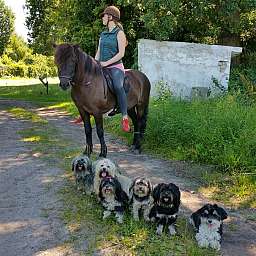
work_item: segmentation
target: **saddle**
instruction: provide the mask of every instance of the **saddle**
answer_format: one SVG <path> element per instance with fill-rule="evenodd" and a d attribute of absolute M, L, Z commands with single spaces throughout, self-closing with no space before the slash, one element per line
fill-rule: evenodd
<path fill-rule="evenodd" d="M 111 75 L 110 69 L 108 68 L 102 68 L 103 73 L 106 83 L 107 87 L 108 87 L 112 94 L 116 95 L 114 90 L 113 81 Z M 130 87 L 129 80 L 127 76 L 125 74 L 124 81 L 124 88 L 126 95 L 128 94 Z"/>

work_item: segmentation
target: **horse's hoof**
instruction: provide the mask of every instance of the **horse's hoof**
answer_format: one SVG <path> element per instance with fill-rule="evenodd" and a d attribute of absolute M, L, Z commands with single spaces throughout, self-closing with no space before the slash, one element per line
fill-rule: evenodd
<path fill-rule="evenodd" d="M 100 153 L 99 156 L 99 158 L 106 158 L 106 154 Z"/>
<path fill-rule="evenodd" d="M 133 152 L 136 156 L 137 155 L 141 154 L 141 150 L 139 149 L 134 149 Z"/>
<path fill-rule="evenodd" d="M 135 148 L 136 150 L 135 145 L 131 145 L 129 149 L 131 152 L 134 152 Z"/>

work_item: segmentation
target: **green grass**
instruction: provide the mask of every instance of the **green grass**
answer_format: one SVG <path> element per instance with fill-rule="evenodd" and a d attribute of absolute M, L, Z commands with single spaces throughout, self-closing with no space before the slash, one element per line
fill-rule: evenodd
<path fill-rule="evenodd" d="M 248 105 L 240 103 L 235 96 L 228 95 L 221 98 L 208 101 L 200 101 L 188 102 L 171 100 L 157 101 L 151 101 L 145 139 L 143 145 L 143 150 L 149 153 L 166 159 L 191 161 L 194 163 L 213 165 L 217 170 L 214 172 L 201 172 L 197 174 L 206 187 L 201 191 L 213 191 L 216 189 L 220 191 L 218 199 L 214 193 L 207 193 L 210 197 L 224 202 L 232 206 L 240 208 L 255 207 L 255 201 L 250 199 L 256 197 L 256 125 L 256 105 Z M 46 95 L 45 90 L 41 85 L 34 85 L 30 86 L 10 87 L 0 87 L 0 97 L 28 100 L 49 108 L 59 108 L 67 110 L 73 116 L 77 115 L 77 111 L 70 98 L 70 92 L 64 92 L 56 85 L 50 85 L 49 95 Z M 105 126 L 107 130 L 131 143 L 131 135 L 121 132 L 120 125 L 120 116 L 105 119 Z M 30 139 L 38 140 L 38 137 Z"/>
<path fill-rule="evenodd" d="M 134 221 L 129 213 L 126 213 L 123 226 L 116 223 L 113 217 L 102 222 L 102 208 L 94 196 L 85 196 L 77 192 L 71 170 L 71 161 L 73 157 L 81 153 L 77 147 L 58 135 L 57 130 L 51 127 L 46 121 L 42 122 L 32 122 L 32 115 L 34 120 L 37 115 L 26 109 L 19 109 L 20 114 L 15 117 L 31 121 L 31 128 L 20 131 L 24 141 L 32 148 L 34 153 L 40 154 L 40 157 L 53 166 L 59 166 L 65 170 L 66 185 L 58 192 L 63 202 L 64 206 L 61 216 L 71 235 L 70 240 L 64 243 L 75 246 L 88 241 L 88 249 L 82 255 L 92 255 L 95 250 L 107 250 L 110 255 L 171 255 L 202 256 L 206 255 L 213 256 L 218 254 L 214 250 L 208 249 L 202 249 L 197 246 L 193 232 L 188 226 L 187 221 L 184 217 L 180 216 L 177 223 L 178 236 L 172 237 L 166 234 L 160 237 L 155 234 L 156 228 L 154 224 L 149 224 L 142 221 L 138 222 Z M 48 217 L 47 210 L 42 209 L 41 216 Z M 35 141 L 25 140 L 27 138 L 41 138 Z M 13 112 L 12 108 L 8 111 Z M 36 120 L 40 119 L 39 115 Z"/>

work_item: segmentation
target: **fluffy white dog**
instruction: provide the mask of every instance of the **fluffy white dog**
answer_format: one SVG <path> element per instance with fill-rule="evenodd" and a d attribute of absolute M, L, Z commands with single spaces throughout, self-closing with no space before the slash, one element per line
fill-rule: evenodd
<path fill-rule="evenodd" d="M 129 195 L 129 188 L 131 187 L 132 181 L 129 177 L 126 176 L 121 174 L 119 166 L 111 160 L 107 158 L 103 158 L 98 160 L 93 163 L 92 167 L 94 174 L 94 184 L 93 186 L 95 194 L 98 195 L 101 181 L 104 177 L 112 177 L 117 178 L 119 182 L 121 185 L 123 191 L 128 195 Z"/>

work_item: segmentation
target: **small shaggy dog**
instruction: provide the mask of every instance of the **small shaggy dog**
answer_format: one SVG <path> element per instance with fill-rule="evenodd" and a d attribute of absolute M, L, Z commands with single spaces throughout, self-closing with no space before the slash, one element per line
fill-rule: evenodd
<path fill-rule="evenodd" d="M 190 222 L 196 230 L 196 236 L 195 236 L 199 246 L 202 247 L 210 247 L 217 250 L 220 250 L 221 243 L 222 237 L 222 232 L 223 220 L 227 218 L 227 214 L 225 210 L 217 205 L 218 204 L 207 204 L 192 214 L 190 218 Z"/>
<path fill-rule="evenodd" d="M 153 205 L 152 188 L 152 186 L 150 180 L 145 178 L 136 178 L 133 182 L 131 187 L 130 188 L 130 201 L 131 199 L 133 217 L 135 220 L 139 220 L 139 215 L 141 211 L 143 215 L 143 216 L 146 221 L 149 221 L 149 214 L 151 209 Z"/>
<path fill-rule="evenodd" d="M 119 173 L 119 171 L 116 164 L 112 161 L 111 160 L 106 158 L 102 158 L 94 162 L 93 165 L 94 178 L 94 182 L 93 186 L 95 194 L 98 194 L 101 181 L 104 177 L 109 177 L 107 176 L 114 177 Z"/>
<path fill-rule="evenodd" d="M 103 215 L 103 219 L 104 219 L 110 216 L 113 211 L 115 214 L 116 219 L 118 223 L 123 223 L 123 216 L 126 205 L 127 207 L 128 201 L 128 197 L 126 193 L 122 190 L 121 185 L 117 179 L 113 177 L 106 177 L 102 178 L 99 189 L 99 193 L 98 195 L 103 206 L 104 210 Z"/>
<path fill-rule="evenodd" d="M 81 155 L 76 157 L 75 157 L 72 162 L 72 170 L 74 174 L 77 188 L 79 190 L 84 190 L 86 194 L 91 194 L 93 190 L 93 182 L 94 176 L 92 170 L 92 164 L 90 159 L 85 155 Z"/>
<path fill-rule="evenodd" d="M 93 185 L 96 196 L 99 192 L 99 188 L 100 184 L 102 178 L 110 176 L 111 177 L 116 177 L 120 183 L 122 188 L 128 196 L 130 186 L 132 182 L 131 179 L 121 174 L 118 165 L 113 162 L 112 160 L 105 158 L 97 160 L 93 163 L 94 181 L 94 185 Z"/>
<path fill-rule="evenodd" d="M 151 210 L 149 216 L 150 220 L 158 222 L 157 223 L 157 229 L 156 234 L 161 235 L 163 231 L 164 226 L 168 226 L 169 234 L 171 235 L 175 235 L 176 233 L 175 227 L 174 225 L 176 221 L 179 208 L 180 204 L 180 191 L 178 187 L 174 184 L 172 183 L 167 184 L 163 183 L 159 183 L 153 190 L 153 193 L 154 205 Z"/>

